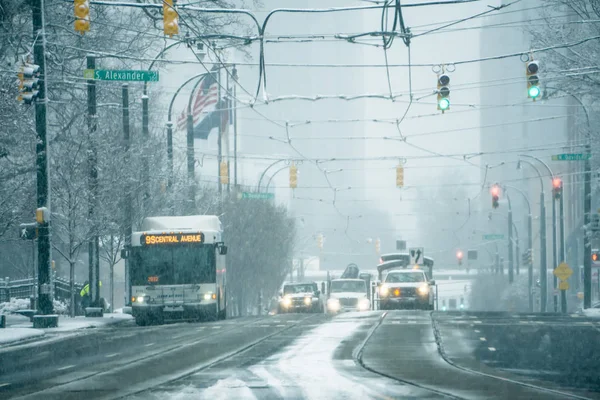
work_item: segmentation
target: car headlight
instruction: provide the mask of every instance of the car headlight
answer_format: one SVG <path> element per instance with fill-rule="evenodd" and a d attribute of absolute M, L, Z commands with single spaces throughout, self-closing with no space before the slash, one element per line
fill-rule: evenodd
<path fill-rule="evenodd" d="M 284 297 L 281 301 L 282 305 L 285 307 L 289 307 L 291 304 L 291 298 L 287 297 Z"/>
<path fill-rule="evenodd" d="M 384 297 L 389 295 L 389 287 L 386 285 L 382 285 L 380 288 L 379 293 L 380 291 L 380 296 Z"/>
<path fill-rule="evenodd" d="M 359 310 L 364 311 L 364 310 L 368 310 L 370 307 L 370 302 L 368 298 L 364 298 L 360 300 L 358 306 Z"/>
<path fill-rule="evenodd" d="M 417 288 L 418 292 L 418 293 L 422 295 L 427 295 L 429 292 L 429 286 L 424 285 Z"/>

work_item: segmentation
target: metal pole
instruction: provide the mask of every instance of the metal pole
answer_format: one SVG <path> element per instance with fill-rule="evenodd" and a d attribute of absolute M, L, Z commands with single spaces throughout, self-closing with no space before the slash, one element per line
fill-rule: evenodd
<path fill-rule="evenodd" d="M 233 100 L 232 105 L 233 109 L 233 113 L 234 145 L 234 189 L 237 190 L 237 180 L 238 176 L 237 171 L 237 78 L 238 80 L 237 70 L 234 65 L 234 67 L 232 72 L 233 76 Z"/>
<path fill-rule="evenodd" d="M 556 202 L 553 196 L 552 198 L 552 237 L 554 245 L 553 248 L 553 271 L 558 265 L 558 257 L 556 245 L 557 241 L 556 228 Z M 558 303 L 557 288 L 558 284 L 557 277 L 553 275 L 553 299 L 554 313 L 558 312 Z"/>
<path fill-rule="evenodd" d="M 230 193 L 231 191 L 231 184 L 230 161 L 230 145 L 229 128 L 232 122 L 229 118 L 231 114 L 231 91 L 229 79 L 229 74 L 226 74 L 226 92 L 227 100 L 225 104 L 225 110 L 227 118 L 226 119 L 227 123 L 225 127 L 226 141 L 227 159 L 227 192 Z M 222 115 L 221 122 L 224 118 Z"/>
<path fill-rule="evenodd" d="M 547 308 L 547 259 L 546 236 L 546 217 L 545 200 L 544 193 L 543 190 L 540 194 L 540 240 L 541 244 L 540 265 L 540 282 L 541 286 L 540 295 L 540 302 L 541 312 L 546 312 Z"/>
<path fill-rule="evenodd" d="M 142 149 L 142 180 L 143 178 L 142 187 L 142 201 L 144 213 L 147 213 L 150 199 L 149 186 L 149 163 L 148 158 L 149 136 L 149 99 L 147 95 L 143 93 L 142 98 L 142 138 L 143 142 Z"/>
<path fill-rule="evenodd" d="M 512 223 L 512 210 L 509 210 L 508 213 L 508 268 L 509 282 L 511 285 L 514 281 L 514 275 L 513 254 L 512 230 L 513 221 Z"/>
<path fill-rule="evenodd" d="M 218 163 L 217 167 L 218 187 L 218 191 L 219 195 L 222 195 L 222 185 L 220 175 L 220 167 L 222 160 L 222 118 L 221 114 L 222 110 L 221 98 L 222 100 L 221 87 L 221 73 L 219 68 L 217 78 L 218 85 L 217 108 L 217 114 L 220 116 L 218 132 Z"/>
<path fill-rule="evenodd" d="M 130 165 L 130 129 L 129 106 L 129 99 L 128 84 L 122 84 L 122 117 L 123 131 L 124 161 L 125 161 L 124 165 Z M 123 234 L 124 238 L 124 248 L 129 250 L 131 246 L 132 218 L 132 200 L 131 185 L 125 185 L 124 214 Z M 130 289 L 130 260 L 128 256 L 124 261 L 125 263 L 125 305 L 129 305 L 131 296 Z M 112 308 L 114 310 L 114 302 Z"/>
<path fill-rule="evenodd" d="M 591 234 L 590 230 L 591 214 L 591 162 L 586 158 L 584 166 L 584 225 L 585 229 L 584 234 L 584 249 L 583 253 L 584 261 L 584 310 L 591 307 L 592 284 L 591 263 Z M 587 155 L 591 153 L 590 145 L 586 144 L 585 149 Z"/>
<path fill-rule="evenodd" d="M 559 214 L 560 222 L 559 226 L 560 232 L 560 257 L 562 263 L 566 261 L 565 246 L 565 242 L 564 219 L 564 197 L 562 193 L 561 193 L 559 209 L 560 209 Z M 562 313 L 567 313 L 567 304 L 566 291 L 561 289 L 561 309 Z"/>
<path fill-rule="evenodd" d="M 500 270 L 499 255 L 498 251 L 497 253 L 496 251 L 495 262 L 495 273 L 498 274 L 499 274 Z"/>
<path fill-rule="evenodd" d="M 533 286 L 533 262 L 528 262 L 528 278 L 529 300 L 529 311 L 532 312 L 534 311 L 533 293 L 532 294 Z M 528 230 L 528 248 L 532 258 L 533 252 L 533 248 L 532 225 L 532 216 L 530 212 L 528 215 L 528 220 L 527 224 Z"/>
<path fill-rule="evenodd" d="M 97 307 L 99 303 L 99 258 L 97 257 L 99 248 L 99 241 L 97 229 L 96 212 L 96 207 L 98 195 L 98 181 L 97 158 L 96 137 L 97 121 L 96 84 L 94 80 L 87 80 L 87 93 L 88 121 L 90 152 L 88 157 L 89 169 L 89 187 L 90 193 L 88 215 L 92 227 L 91 230 L 92 234 L 88 246 L 89 278 L 90 298 L 92 306 Z M 92 55 L 87 55 L 87 69 L 95 69 L 95 57 Z"/>
<path fill-rule="evenodd" d="M 47 113 L 45 57 L 44 6 L 44 0 L 35 0 L 32 5 L 33 37 L 37 38 L 34 45 L 34 63 L 39 66 L 39 85 L 38 96 L 35 103 L 36 150 L 37 208 L 43 207 L 50 208 L 49 171 L 49 159 L 47 133 Z M 48 220 L 38 226 L 38 311 L 43 315 L 53 314 L 53 305 L 50 290 L 51 251 L 50 224 Z"/>

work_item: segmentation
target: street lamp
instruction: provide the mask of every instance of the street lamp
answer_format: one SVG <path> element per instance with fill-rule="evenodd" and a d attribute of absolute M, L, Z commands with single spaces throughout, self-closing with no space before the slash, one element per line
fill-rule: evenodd
<path fill-rule="evenodd" d="M 556 212 L 556 204 L 554 196 L 552 196 L 552 229 L 553 251 L 553 270 L 558 266 L 557 239 L 556 235 L 557 231 L 556 222 L 557 217 Z M 519 156 L 531 158 L 535 160 L 542 164 L 546 169 L 550 175 L 553 184 L 555 180 L 555 175 L 547 164 L 542 160 L 537 157 L 529 155 L 521 155 Z M 558 312 L 558 299 L 556 295 L 557 284 L 558 284 L 556 276 L 553 276 L 553 286 L 554 292 L 553 296 L 554 312 Z M 561 220 L 561 228 L 564 229 L 564 225 Z M 564 237 L 564 234 L 560 235 Z M 561 244 L 561 249 L 563 247 Z"/>

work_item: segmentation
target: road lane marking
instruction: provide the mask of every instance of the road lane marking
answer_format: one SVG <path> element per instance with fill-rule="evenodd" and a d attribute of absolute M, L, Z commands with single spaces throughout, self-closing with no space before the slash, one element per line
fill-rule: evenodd
<path fill-rule="evenodd" d="M 476 321 L 472 321 L 476 324 L 480 324 L 483 322 L 478 320 Z"/>
<path fill-rule="evenodd" d="M 484 342 L 488 340 L 484 337 L 480 337 L 480 341 L 484 341 Z"/>
<path fill-rule="evenodd" d="M 272 325 L 264 324 L 262 325 L 258 325 L 258 327 L 269 327 Z"/>
<path fill-rule="evenodd" d="M 0 383 L 0 388 L 3 387 L 9 386 L 11 384 L 9 383 Z"/>
<path fill-rule="evenodd" d="M 276 325 L 276 327 L 284 327 L 287 325 L 283 324 L 280 324 Z"/>
<path fill-rule="evenodd" d="M 480 330 L 474 330 L 474 332 L 479 333 L 480 333 Z"/>
<path fill-rule="evenodd" d="M 155 344 L 154 342 L 152 343 L 146 344 L 145 347 L 149 347 Z"/>
<path fill-rule="evenodd" d="M 57 369 L 59 371 L 65 370 L 68 369 L 75 367 L 75 365 L 67 365 L 69 366 L 65 366 Z"/>
<path fill-rule="evenodd" d="M 492 352 L 494 352 L 497 350 L 493 347 L 488 347 L 488 350 Z"/>
<path fill-rule="evenodd" d="M 391 324 L 401 324 L 401 321 L 395 321 L 393 320 L 392 319 Z"/>
<path fill-rule="evenodd" d="M 213 326 L 212 329 L 219 329 L 222 327 L 220 326 Z"/>
<path fill-rule="evenodd" d="M 107 358 L 111 358 L 116 356 L 120 354 L 121 353 L 115 353 L 111 354 L 104 356 Z"/>

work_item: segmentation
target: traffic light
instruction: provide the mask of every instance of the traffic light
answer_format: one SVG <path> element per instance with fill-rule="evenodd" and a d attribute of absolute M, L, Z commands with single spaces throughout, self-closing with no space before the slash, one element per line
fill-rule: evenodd
<path fill-rule="evenodd" d="M 220 180 L 221 184 L 228 184 L 229 182 L 228 168 L 228 164 L 225 160 L 220 163 L 220 169 L 219 167 L 220 173 Z"/>
<path fill-rule="evenodd" d="M 600 251 L 596 250 L 595 251 L 593 250 L 591 255 L 592 259 L 592 262 L 596 262 L 600 261 Z"/>
<path fill-rule="evenodd" d="M 323 234 L 319 234 L 317 237 L 317 244 L 319 249 L 322 250 L 323 248 Z"/>
<path fill-rule="evenodd" d="M 499 199 L 500 189 L 498 185 L 493 185 L 491 189 L 492 201 L 492 207 L 494 208 L 498 208 L 499 204 Z"/>
<path fill-rule="evenodd" d="M 450 79 L 447 74 L 438 74 L 437 91 L 437 108 L 443 112 L 450 108 L 450 102 L 449 97 L 450 91 L 449 87 Z"/>
<path fill-rule="evenodd" d="M 458 265 L 462 265 L 463 256 L 463 252 L 460 250 L 458 250 L 456 254 L 457 262 L 458 260 Z"/>
<path fill-rule="evenodd" d="M 562 192 L 562 179 L 557 177 L 556 177 L 552 179 L 553 191 L 553 196 L 555 200 L 559 200 L 561 198 Z"/>
<path fill-rule="evenodd" d="M 522 258 L 523 264 L 528 265 L 534 264 L 533 263 L 533 254 L 532 249 L 528 249 L 522 254 Z"/>
<path fill-rule="evenodd" d="M 297 187 L 297 166 L 296 166 L 292 164 L 290 167 L 289 172 L 289 182 L 290 188 L 294 188 L 293 189 Z"/>
<path fill-rule="evenodd" d="M 88 0 L 74 0 L 74 14 L 75 18 L 74 27 L 75 31 L 80 32 L 82 35 L 90 29 L 90 23 L 89 12 L 90 12 Z"/>
<path fill-rule="evenodd" d="M 539 76 L 538 78 L 539 65 L 537 61 L 531 61 L 526 63 L 527 89 L 528 87 L 528 97 L 534 100 L 540 96 L 541 92 L 539 85 Z"/>
<path fill-rule="evenodd" d="M 19 81 L 19 92 L 18 100 L 23 102 L 25 104 L 32 104 L 37 97 L 39 92 L 38 90 L 39 86 L 39 66 L 34 64 L 23 64 L 17 73 Z"/>
<path fill-rule="evenodd" d="M 380 253 L 381 246 L 380 248 L 381 243 L 379 238 L 377 238 L 377 240 L 375 242 L 375 249 L 378 254 Z"/>
<path fill-rule="evenodd" d="M 404 186 L 404 170 L 402 166 L 400 165 L 399 164 L 396 168 L 396 186 L 400 188 Z"/>
<path fill-rule="evenodd" d="M 171 37 L 179 33 L 178 19 L 178 15 L 177 11 L 173 8 L 173 0 L 162 0 L 163 6 L 163 12 L 164 34 Z"/>

